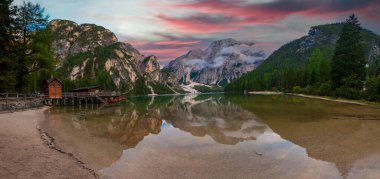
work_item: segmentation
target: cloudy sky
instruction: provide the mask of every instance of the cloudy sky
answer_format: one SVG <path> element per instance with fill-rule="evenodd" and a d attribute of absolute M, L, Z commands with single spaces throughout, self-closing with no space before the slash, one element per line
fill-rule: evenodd
<path fill-rule="evenodd" d="M 130 43 L 145 55 L 157 55 L 163 64 L 185 53 L 191 49 L 204 48 L 212 41 L 231 37 L 240 40 L 255 42 L 257 47 L 269 54 L 285 43 L 307 34 L 309 28 L 314 25 L 344 21 L 351 13 L 356 13 L 364 27 L 380 34 L 380 0 L 30 0 L 43 6 L 52 19 L 65 19 L 74 21 L 78 23 L 93 23 L 104 26 L 112 31 L 118 36 L 119 40 Z M 15 0 L 16 5 L 23 0 Z"/>

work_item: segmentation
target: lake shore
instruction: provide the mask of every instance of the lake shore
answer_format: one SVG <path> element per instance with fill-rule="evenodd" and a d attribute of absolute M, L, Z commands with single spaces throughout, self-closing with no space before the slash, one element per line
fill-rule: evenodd
<path fill-rule="evenodd" d="M 378 103 L 366 101 L 361 102 L 363 101 L 344 99 L 336 99 L 331 97 L 325 96 L 306 95 L 305 94 L 291 93 L 276 92 L 270 91 L 257 91 L 253 92 L 248 92 L 249 94 L 264 95 L 287 95 L 298 96 L 300 97 L 313 99 L 330 101 L 344 103 L 348 104 L 365 105 L 371 105 L 380 106 L 380 104 Z"/>
<path fill-rule="evenodd" d="M 322 100 L 338 102 L 343 103 L 349 104 L 364 105 L 369 105 L 369 104 L 362 102 L 353 100 L 343 99 L 334 99 L 329 97 L 321 96 L 308 95 L 292 93 L 287 94 L 290 95 L 292 95 L 306 98 Z"/>
<path fill-rule="evenodd" d="M 54 139 L 50 138 L 47 134 L 40 129 L 38 125 L 40 121 L 44 119 L 44 111 L 48 109 L 48 107 L 43 107 L 43 108 L 12 113 L 4 113 L 0 114 L 0 178 L 98 178 L 98 175 L 90 169 L 89 169 L 81 162 L 71 154 L 61 151 L 54 146 Z"/>

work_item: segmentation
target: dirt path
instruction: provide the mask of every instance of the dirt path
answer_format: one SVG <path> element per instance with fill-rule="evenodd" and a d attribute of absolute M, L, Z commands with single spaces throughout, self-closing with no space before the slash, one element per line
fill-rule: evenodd
<path fill-rule="evenodd" d="M 46 108 L 42 109 L 32 110 L 20 112 L 0 114 L 0 178 L 81 178 L 96 178 L 96 174 L 90 170 L 84 167 L 82 163 L 70 154 L 54 149 L 54 145 L 47 145 L 47 142 L 51 142 L 48 136 L 42 132 L 38 130 L 38 122 L 44 118 L 43 112 Z"/>

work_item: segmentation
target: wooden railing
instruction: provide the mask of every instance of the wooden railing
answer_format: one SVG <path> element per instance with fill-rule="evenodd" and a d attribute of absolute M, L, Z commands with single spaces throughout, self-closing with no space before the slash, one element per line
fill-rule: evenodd
<path fill-rule="evenodd" d="M 62 92 L 62 97 L 65 98 L 85 97 L 117 97 L 123 95 L 119 92 L 64 92 L 63 94 Z M 4 101 L 11 100 L 23 100 L 39 98 L 48 98 L 48 94 L 40 94 L 34 93 L 30 94 L 18 93 L 0 93 L 0 100 L 6 100 Z"/>
<path fill-rule="evenodd" d="M 43 94 L 34 94 L 36 93 L 31 94 L 15 93 L 0 93 L 0 100 L 23 100 L 39 98 L 43 98 L 46 96 Z"/>
<path fill-rule="evenodd" d="M 65 98 L 84 97 L 116 97 L 121 96 L 121 93 L 119 92 L 64 92 L 63 94 L 62 92 L 62 97 Z"/>
<path fill-rule="evenodd" d="M 42 94 L 34 93 L 30 94 L 14 93 L 0 93 L 0 112 L 9 111 L 14 111 L 28 109 L 42 106 L 50 96 L 47 94 Z M 62 98 L 71 98 L 75 100 L 81 100 L 85 99 L 96 98 L 102 102 L 106 104 L 110 101 L 106 101 L 115 99 L 120 100 L 123 95 L 119 92 L 71 92 L 69 93 L 62 93 Z M 111 99 L 108 97 L 114 97 Z"/>
<path fill-rule="evenodd" d="M 43 105 L 43 100 L 45 99 L 45 95 L 41 94 L 34 93 L 32 94 L 12 93 L 0 93 L 0 112 L 23 110 L 33 108 L 39 107 Z"/>

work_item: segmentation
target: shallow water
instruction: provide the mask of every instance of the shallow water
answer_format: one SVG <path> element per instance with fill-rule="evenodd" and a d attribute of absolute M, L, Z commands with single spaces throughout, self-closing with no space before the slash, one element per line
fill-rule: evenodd
<path fill-rule="evenodd" d="M 59 147 L 74 154 L 101 174 L 110 178 L 380 178 L 380 109 L 371 107 L 308 99 L 290 96 L 272 96 L 250 95 L 245 96 L 203 95 L 191 96 L 164 96 L 132 98 L 120 106 L 99 106 L 63 107 L 53 108 L 46 112 L 47 119 L 40 125 L 54 137 Z"/>

